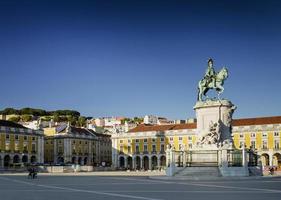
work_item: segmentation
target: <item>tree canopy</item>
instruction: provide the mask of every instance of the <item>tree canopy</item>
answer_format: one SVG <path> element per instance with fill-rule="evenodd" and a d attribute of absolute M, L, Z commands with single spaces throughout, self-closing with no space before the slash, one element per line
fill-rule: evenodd
<path fill-rule="evenodd" d="M 73 110 L 62 110 L 48 111 L 41 109 L 31 108 L 27 107 L 25 108 L 19 109 L 9 108 L 5 108 L 5 109 L 0 111 L 0 114 L 11 115 L 13 114 L 18 115 L 25 115 L 42 116 L 52 116 L 56 115 L 61 116 L 72 116 L 79 117 L 80 115 L 81 114 L 77 111 Z"/>

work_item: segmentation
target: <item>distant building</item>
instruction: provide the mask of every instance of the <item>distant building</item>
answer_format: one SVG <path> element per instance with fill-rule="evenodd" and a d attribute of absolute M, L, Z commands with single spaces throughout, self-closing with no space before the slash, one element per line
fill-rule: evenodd
<path fill-rule="evenodd" d="M 174 122 L 167 119 L 168 118 L 153 116 L 155 115 L 146 115 L 144 118 L 144 124 L 157 125 L 164 125 L 171 124 Z"/>
<path fill-rule="evenodd" d="M 142 124 L 126 133 L 112 135 L 112 147 L 113 151 L 112 155 L 113 165 L 119 168 L 142 169 L 147 170 L 163 168 L 167 167 L 166 149 L 168 144 L 173 145 L 176 151 L 179 151 L 182 145 L 188 150 L 197 144 L 199 137 L 197 131 L 197 126 L 196 119 L 188 120 L 191 123 L 166 125 L 158 125 Z M 280 143 L 281 139 L 281 116 L 276 116 L 274 117 L 246 118 L 247 119 L 234 119 L 232 122 L 232 135 L 235 148 L 240 150 L 244 147 L 255 150 L 257 153 L 261 162 L 264 167 L 273 166 L 277 167 L 280 171 L 281 167 L 281 147 Z"/>
<path fill-rule="evenodd" d="M 21 125 L 10 121 L 0 120 L 0 168 L 8 168 L 12 167 L 14 168 L 26 165 L 33 163 L 43 163 L 44 155 L 44 138 L 43 131 L 37 130 L 33 130 L 25 127 Z"/>
<path fill-rule="evenodd" d="M 174 120 L 173 123 L 176 124 L 183 124 L 187 122 L 186 120 Z"/>
<path fill-rule="evenodd" d="M 156 125 L 157 124 L 157 120 L 158 120 L 157 116 L 150 115 L 146 115 L 144 118 L 143 122 L 145 123 L 143 124 L 147 124 Z"/>
<path fill-rule="evenodd" d="M 45 139 L 45 162 L 53 164 L 69 164 L 92 165 L 96 166 L 104 163 L 110 166 L 111 162 L 111 141 L 110 136 L 97 133 L 90 129 L 73 127 L 68 124 L 67 125 L 47 128 L 44 129 Z"/>

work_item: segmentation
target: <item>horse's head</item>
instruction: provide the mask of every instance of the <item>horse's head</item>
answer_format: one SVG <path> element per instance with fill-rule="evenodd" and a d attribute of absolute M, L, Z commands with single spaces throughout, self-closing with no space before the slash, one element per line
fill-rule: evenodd
<path fill-rule="evenodd" d="M 223 80 L 228 78 L 228 71 L 226 67 L 223 67 L 219 72 L 217 75 L 217 78 Z"/>

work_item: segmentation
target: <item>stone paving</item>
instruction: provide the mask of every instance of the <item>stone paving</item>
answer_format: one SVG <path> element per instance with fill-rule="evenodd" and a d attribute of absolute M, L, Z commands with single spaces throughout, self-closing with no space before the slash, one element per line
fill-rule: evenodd
<path fill-rule="evenodd" d="M 253 199 L 257 200 L 262 199 L 279 200 L 281 196 L 281 177 L 253 179 L 233 180 L 222 179 L 201 181 L 189 180 L 174 180 L 170 179 L 164 180 L 158 180 L 152 179 L 146 176 L 134 176 L 130 173 L 131 176 L 105 176 L 100 176 L 103 174 L 79 174 L 73 176 L 62 174 L 39 174 L 38 179 L 30 180 L 25 174 L 13 175 L 0 175 L 0 199 L 3 200 L 61 200 L 65 199 L 70 200 L 79 199 L 84 200 L 93 199 L 97 200 L 102 199 L 112 200 L 127 199 L 160 200 L 194 199 L 198 200 L 205 199 L 209 200 L 214 199 L 218 200 L 221 199 Z M 109 175 L 106 171 L 102 173 Z"/>

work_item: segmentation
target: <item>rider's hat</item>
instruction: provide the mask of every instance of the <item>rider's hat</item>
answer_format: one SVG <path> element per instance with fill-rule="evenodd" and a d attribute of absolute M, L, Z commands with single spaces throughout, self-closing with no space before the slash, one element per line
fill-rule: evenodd
<path fill-rule="evenodd" d="M 211 58 L 209 58 L 208 61 L 209 64 L 210 62 L 213 63 L 213 59 Z"/>

